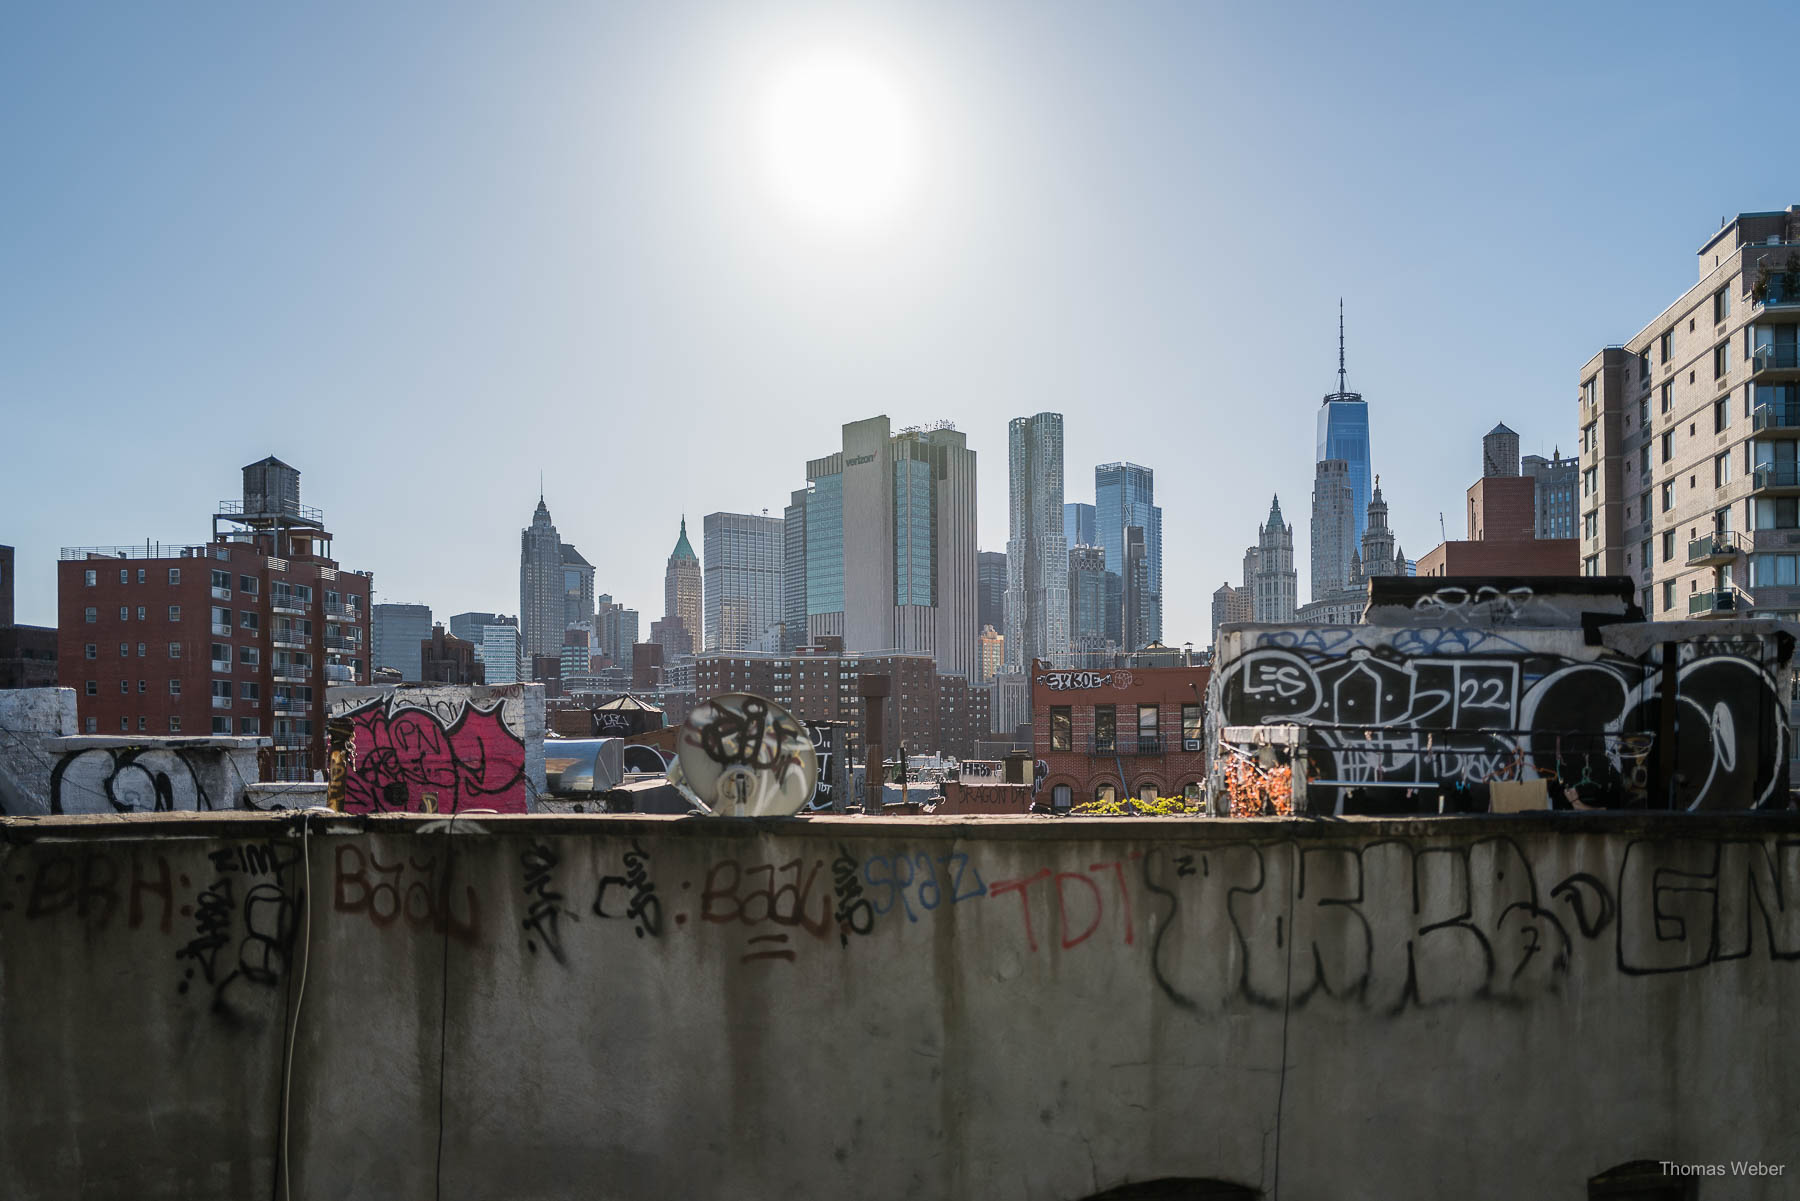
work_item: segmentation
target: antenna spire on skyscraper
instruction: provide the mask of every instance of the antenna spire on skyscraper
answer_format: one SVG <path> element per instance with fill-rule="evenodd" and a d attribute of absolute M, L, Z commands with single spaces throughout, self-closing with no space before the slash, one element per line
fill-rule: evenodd
<path fill-rule="evenodd" d="M 1339 374 L 1340 380 L 1338 392 L 1342 395 L 1346 390 L 1345 350 L 1344 333 L 1343 301 L 1340 296 L 1340 359 Z"/>

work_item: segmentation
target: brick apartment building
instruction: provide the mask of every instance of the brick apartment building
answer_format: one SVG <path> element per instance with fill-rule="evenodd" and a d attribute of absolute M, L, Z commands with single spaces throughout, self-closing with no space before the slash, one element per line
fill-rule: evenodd
<path fill-rule="evenodd" d="M 272 457 L 244 468 L 244 500 L 223 502 L 213 518 L 213 537 L 207 544 L 64 548 L 58 565 L 59 683 L 76 691 L 80 726 L 85 733 L 261 736 L 272 739 L 264 779 L 308 779 L 323 766 L 327 686 L 369 683 L 370 575 L 338 568 L 320 510 L 299 505 L 298 471 Z"/>
<path fill-rule="evenodd" d="M 975 739 L 987 737 L 987 691 L 957 676 L 939 676 L 931 654 L 892 652 L 845 654 L 837 637 L 828 637 L 789 656 L 742 652 L 702 655 L 695 662 L 695 683 L 697 700 L 731 692 L 746 692 L 769 697 L 802 720 L 847 722 L 851 757 L 862 752 L 863 706 L 858 684 L 863 675 L 887 675 L 893 691 L 886 705 L 883 746 L 890 756 L 903 744 L 909 754 L 943 753 L 965 758 L 973 754 Z"/>
<path fill-rule="evenodd" d="M 0 545 L 0 689 L 31 688 L 53 686 L 57 683 L 57 634 L 52 628 L 15 624 L 14 573 L 15 552 L 12 546 Z"/>
<path fill-rule="evenodd" d="M 1034 661 L 1031 680 L 1034 757 L 1046 767 L 1038 796 L 1060 810 L 1087 801 L 1117 799 L 1125 795 L 1146 799 L 1174 795 L 1200 796 L 1204 788 L 1207 760 L 1204 742 L 1204 701 L 1211 669 L 1203 666 L 1116 669 L 1108 671 L 1070 671 L 1053 669 L 1041 661 Z"/>

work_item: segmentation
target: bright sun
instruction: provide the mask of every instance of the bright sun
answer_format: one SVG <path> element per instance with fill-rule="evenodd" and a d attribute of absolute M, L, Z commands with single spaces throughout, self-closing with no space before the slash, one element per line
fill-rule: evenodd
<path fill-rule="evenodd" d="M 889 79 L 869 63 L 847 54 L 817 55 L 794 65 L 775 81 L 763 114 L 763 143 L 771 184 L 778 198 L 802 216 L 839 227 L 867 226 L 890 216 L 907 195 L 912 167 L 912 129 L 905 103 Z"/>

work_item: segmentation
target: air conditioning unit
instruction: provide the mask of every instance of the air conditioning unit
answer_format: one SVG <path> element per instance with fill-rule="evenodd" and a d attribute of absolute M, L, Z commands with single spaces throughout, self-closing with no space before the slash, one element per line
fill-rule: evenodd
<path fill-rule="evenodd" d="M 1203 739 L 1183 739 L 1182 746 L 1183 751 L 1196 752 L 1202 750 Z"/>

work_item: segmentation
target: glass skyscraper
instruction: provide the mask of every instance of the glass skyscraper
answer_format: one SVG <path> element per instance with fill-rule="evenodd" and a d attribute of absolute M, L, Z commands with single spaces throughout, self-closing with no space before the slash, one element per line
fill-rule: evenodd
<path fill-rule="evenodd" d="M 1120 578 L 1121 585 L 1129 583 L 1125 571 L 1126 529 L 1136 527 L 1143 529 L 1146 597 L 1125 601 L 1141 614 L 1143 642 L 1160 641 L 1162 634 L 1162 511 L 1154 502 L 1154 470 L 1128 462 L 1098 465 L 1095 469 L 1096 519 L 1097 544 L 1105 551 L 1105 571 Z M 1122 617 L 1106 633 L 1123 646 L 1125 634 Z"/>
<path fill-rule="evenodd" d="M 783 519 L 748 514 L 712 513 L 703 518 L 703 536 L 705 649 L 709 651 L 748 650 L 779 650 L 780 627 L 783 616 Z"/>
<path fill-rule="evenodd" d="M 1373 478 L 1367 405 L 1361 394 L 1346 391 L 1345 378 L 1342 308 L 1340 301 L 1340 349 L 1339 390 L 1325 396 L 1317 420 L 1317 462 L 1335 459 L 1342 460 L 1348 465 L 1355 519 L 1354 543 L 1358 545 L 1367 527 L 1367 514 L 1372 492 Z"/>

